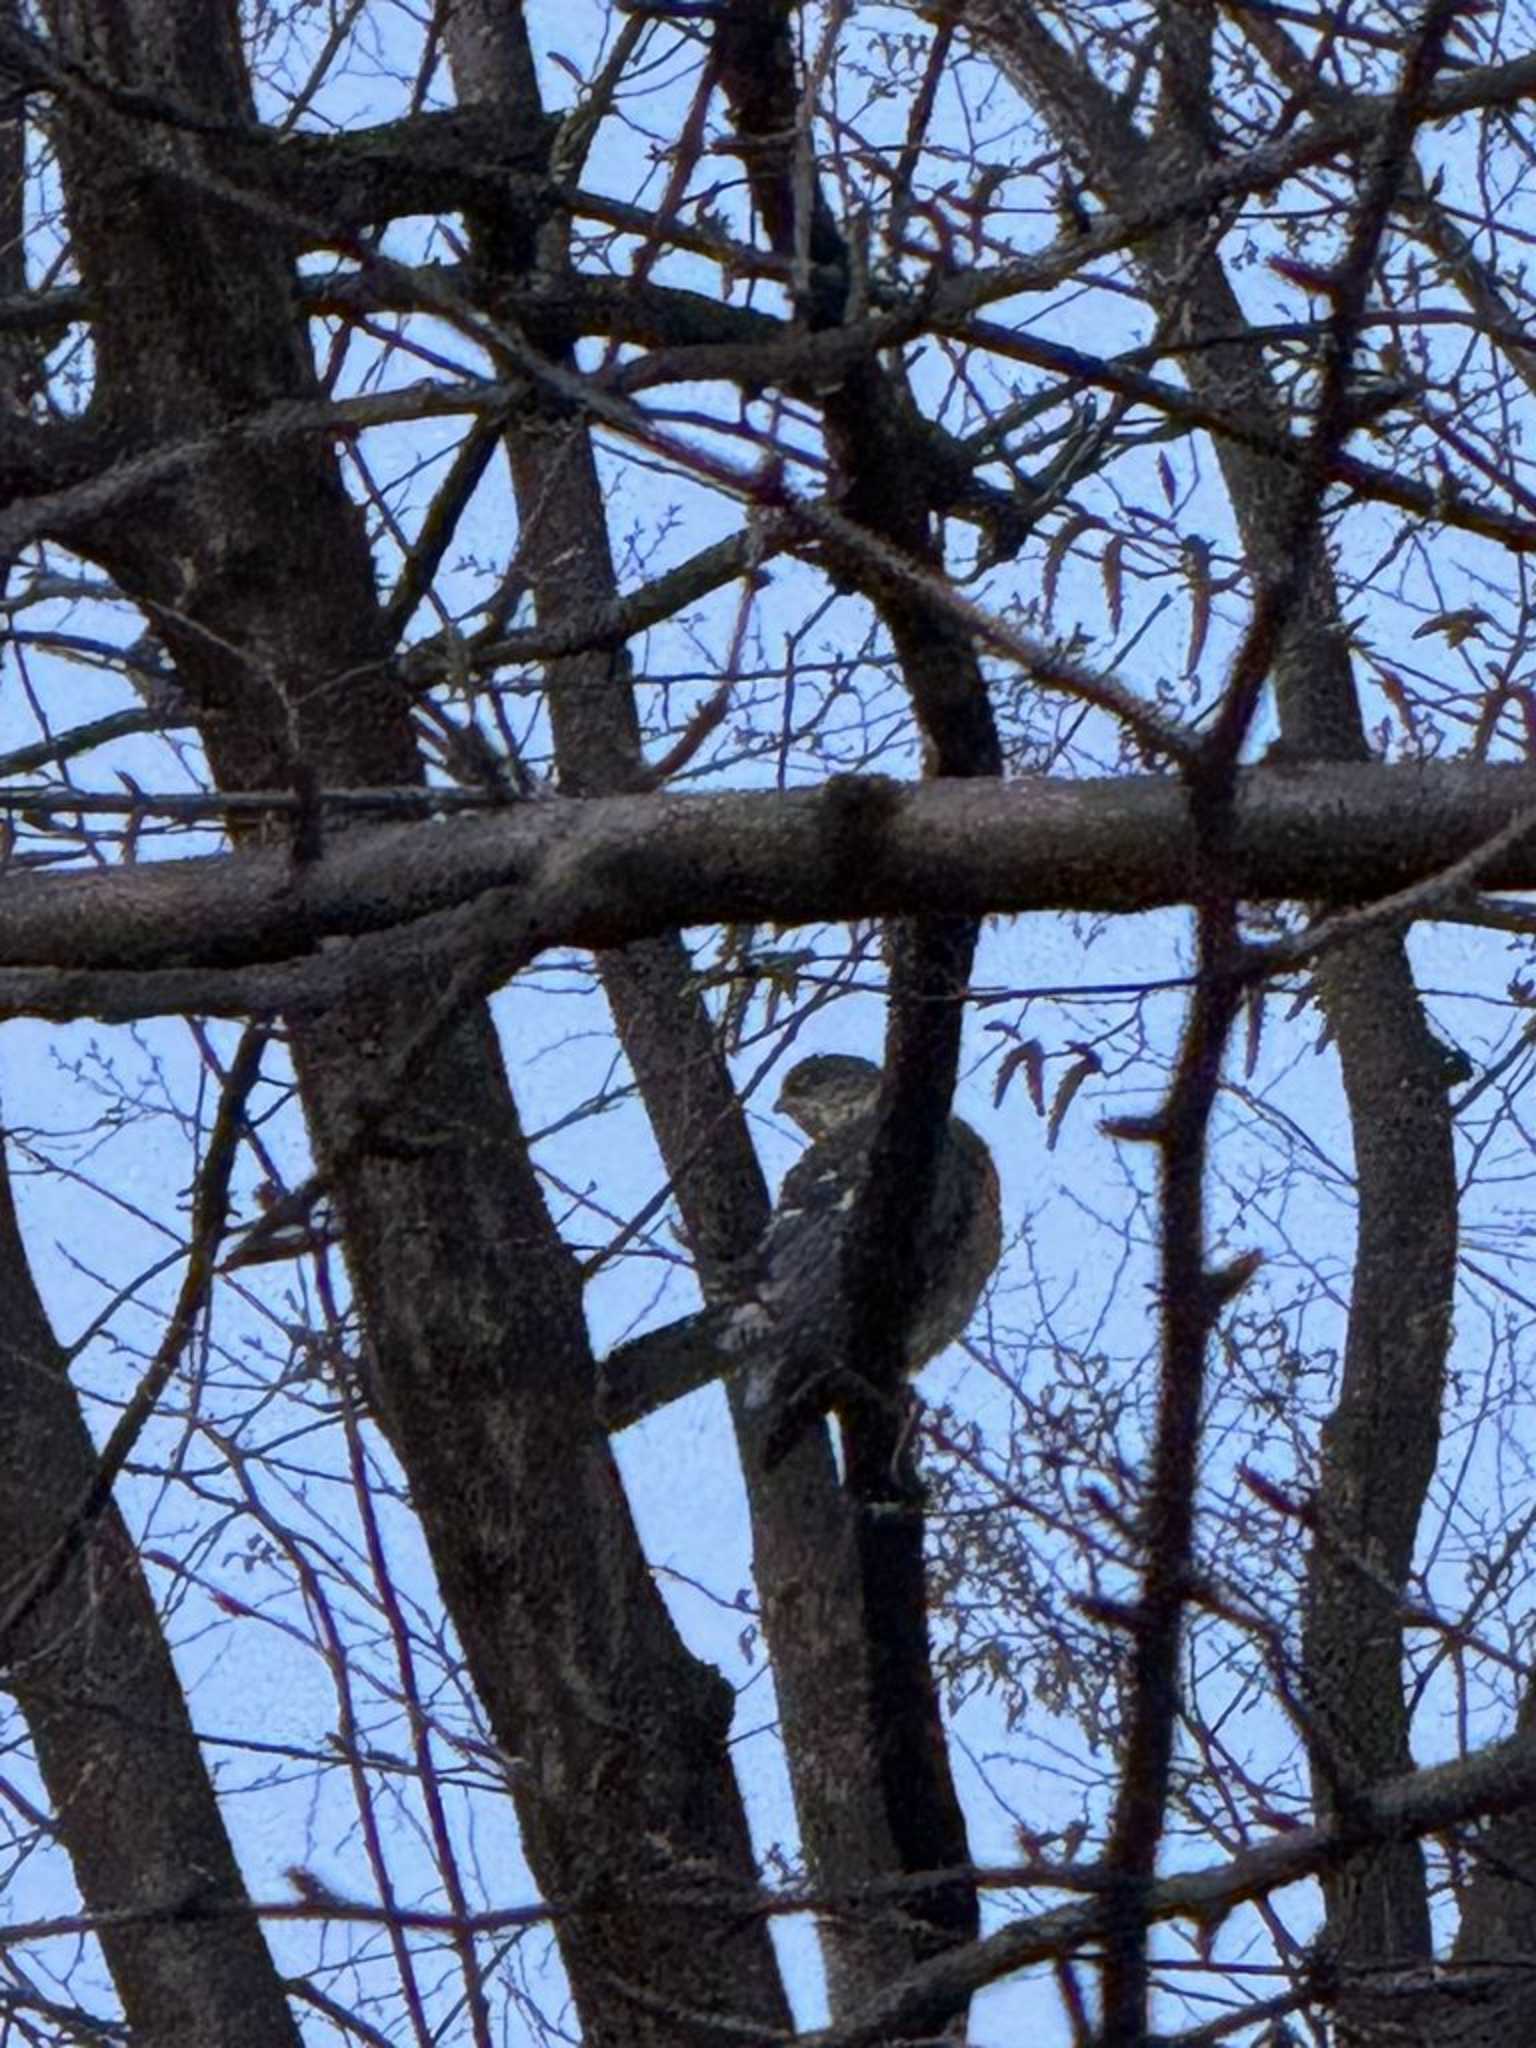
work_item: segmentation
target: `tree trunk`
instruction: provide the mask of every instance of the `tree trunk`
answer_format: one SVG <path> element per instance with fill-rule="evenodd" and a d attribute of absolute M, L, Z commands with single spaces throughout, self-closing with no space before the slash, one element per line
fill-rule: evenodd
<path fill-rule="evenodd" d="M 730 1688 L 681 1646 L 644 1561 L 604 1434 L 596 1425 L 578 1275 L 543 1206 L 489 1017 L 478 1002 L 444 1009 L 437 986 L 405 977 L 389 995 L 290 1020 L 291 1042 L 319 1164 L 333 1175 L 381 1400 L 474 1681 L 507 1762 L 530 1862 L 545 1896 L 562 1903 L 561 1950 L 588 2041 L 715 2041 L 721 2015 L 782 2028 L 788 2014 L 765 1926 L 732 1908 L 755 1882 L 750 1846 L 728 1752 Z M 293 784 L 302 763 L 328 787 L 419 781 L 406 694 L 383 640 L 365 533 L 326 451 L 299 442 L 259 454 L 211 456 L 174 489 L 149 493 L 137 521 L 78 538 L 148 613 L 204 711 L 210 760 L 221 789 Z M 222 197 L 217 148 L 118 113 L 88 92 L 61 119 L 60 140 L 78 262 L 98 307 L 96 412 L 133 446 L 217 426 L 254 407 L 315 394 L 282 226 Z M 233 18 L 221 8 L 81 3 L 56 10 L 66 48 L 117 80 L 239 124 L 251 116 Z M 718 1907 L 658 1902 L 704 1890 Z"/>

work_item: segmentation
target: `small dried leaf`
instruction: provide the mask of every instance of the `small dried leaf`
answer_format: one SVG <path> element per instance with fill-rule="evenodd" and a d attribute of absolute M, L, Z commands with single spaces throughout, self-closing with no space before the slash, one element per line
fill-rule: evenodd
<path fill-rule="evenodd" d="M 1235 1257 L 1222 1267 L 1211 1271 L 1207 1276 L 1207 1284 L 1214 1305 L 1224 1306 L 1244 1290 L 1250 1281 L 1265 1263 L 1265 1254 L 1259 1249 L 1250 1249 Z"/>
<path fill-rule="evenodd" d="M 1417 737 L 1417 722 L 1411 699 L 1402 678 L 1392 669 L 1378 665 L 1377 673 L 1379 684 L 1389 703 L 1410 736 Z"/>
<path fill-rule="evenodd" d="M 1481 607 L 1465 607 L 1435 614 L 1414 631 L 1413 640 L 1422 640 L 1438 634 L 1444 637 L 1452 649 L 1459 647 L 1471 638 L 1478 637 L 1482 627 L 1493 623 L 1491 615 Z"/>
<path fill-rule="evenodd" d="M 1101 570 L 1105 588 L 1112 632 L 1119 634 L 1123 610 L 1123 564 L 1124 536 L 1116 535 L 1108 542 L 1101 557 Z"/>
<path fill-rule="evenodd" d="M 1042 587 L 1044 606 L 1043 620 L 1049 623 L 1053 609 L 1058 581 L 1068 551 L 1087 529 L 1096 523 L 1089 516 L 1079 514 L 1067 520 L 1053 537 L 1048 548 L 1042 575 Z"/>
<path fill-rule="evenodd" d="M 1484 699 L 1472 739 L 1471 754 L 1474 759 L 1482 760 L 1486 759 L 1505 701 L 1505 694 L 1501 689 L 1491 693 Z"/>
<path fill-rule="evenodd" d="M 1092 1053 L 1085 1050 L 1063 1077 L 1052 1103 L 1047 1129 L 1047 1149 L 1053 1149 L 1066 1114 L 1081 1087 L 1090 1076 L 1101 1071 L 1102 1062 Z"/>
<path fill-rule="evenodd" d="M 1043 1082 L 1044 1076 L 1044 1051 L 1038 1040 L 1033 1039 L 1011 1049 L 1001 1062 L 993 1094 L 994 1107 L 1000 1106 L 1013 1077 L 1020 1067 L 1024 1066 L 1029 1094 L 1037 1114 L 1043 1115 L 1045 1110 Z"/>
<path fill-rule="evenodd" d="M 1256 983 L 1249 987 L 1245 997 L 1245 1041 L 1244 1070 L 1245 1078 L 1251 1079 L 1256 1069 L 1261 1042 L 1264 1008 L 1264 989 Z"/>
<path fill-rule="evenodd" d="M 1183 566 L 1192 596 L 1191 629 L 1185 668 L 1186 677 L 1194 674 L 1202 656 L 1209 628 L 1212 602 L 1211 551 L 1208 543 L 1198 536 L 1186 536 L 1183 545 Z"/>

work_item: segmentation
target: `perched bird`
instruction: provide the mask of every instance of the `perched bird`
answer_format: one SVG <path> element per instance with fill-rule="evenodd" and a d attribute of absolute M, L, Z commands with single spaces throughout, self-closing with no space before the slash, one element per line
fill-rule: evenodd
<path fill-rule="evenodd" d="M 729 1368 L 744 1372 L 747 1405 L 771 1412 L 770 1441 L 792 1442 L 794 1411 L 819 1412 L 815 1386 L 859 1365 L 850 1357 L 841 1295 L 847 1226 L 857 1203 L 874 1131 L 882 1071 L 867 1059 L 828 1053 L 801 1060 L 787 1075 L 777 1106 L 814 1141 L 784 1181 L 777 1207 L 753 1255 L 744 1265 L 738 1296 L 616 1349 L 599 1373 L 599 1413 L 612 1427 L 630 1421 Z M 914 1304 L 903 1347 L 905 1370 L 913 1374 L 964 1331 L 1001 1252 L 999 1184 L 990 1151 L 974 1129 L 952 1118 L 933 1189 Z"/>

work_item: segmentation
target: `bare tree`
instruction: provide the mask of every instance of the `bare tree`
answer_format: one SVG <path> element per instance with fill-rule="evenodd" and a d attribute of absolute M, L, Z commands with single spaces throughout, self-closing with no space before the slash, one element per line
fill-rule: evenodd
<path fill-rule="evenodd" d="M 23 1892 L 0 1981 L 18 2038 L 178 2045 L 531 2038 L 695 2044 L 788 2039 L 818 1989 L 782 1965 L 776 1922 L 815 1922 L 832 2045 L 960 2036 L 975 1993 L 999 1982 L 1062 2041 L 1509 2042 L 1536 2018 L 1526 1236 L 1536 805 L 1529 651 L 1529 56 L 1515 16 L 1456 0 L 1334 8 L 1194 0 L 876 10 L 705 0 L 556 14 L 496 0 L 244 10 L 146 0 L 0 0 L 5 704 L 0 902 L 7 1060 L 0 1635 L 15 1718 L 5 1806 Z M 728 1585 L 725 1495 L 693 1516 L 697 1555 L 646 1555 L 647 1487 L 666 1493 L 688 1415 L 741 1481 L 754 1591 Z M 881 1061 L 795 1069 L 854 1082 L 837 1130 L 787 1096 L 814 1146 L 773 1207 L 760 1083 L 830 1041 Z M 982 1300 L 965 1343 L 916 1400 L 904 1383 Z"/>

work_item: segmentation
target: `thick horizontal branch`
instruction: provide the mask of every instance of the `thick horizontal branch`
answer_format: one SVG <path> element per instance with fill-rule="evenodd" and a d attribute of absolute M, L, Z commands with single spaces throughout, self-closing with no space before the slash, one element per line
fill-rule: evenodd
<path fill-rule="evenodd" d="M 226 979 L 219 1010 L 305 1000 L 305 975 L 334 994 L 367 955 L 382 971 L 462 928 L 509 973 L 550 946 L 610 947 L 680 926 L 754 920 L 782 924 L 919 912 L 1144 911 L 1189 900 L 1198 882 L 1188 800 L 1177 781 L 1149 776 L 1096 782 L 922 783 L 846 777 L 800 792 L 528 800 L 487 815 L 337 831 L 318 860 L 300 864 L 281 852 L 255 852 L 79 873 L 15 873 L 0 884 L 0 1007 L 57 1017 L 103 1013 L 101 975 L 134 976 L 131 1015 L 181 1008 L 198 973 L 283 965 L 256 978 L 269 995 L 250 1006 Z M 1231 848 L 1218 883 L 1243 900 L 1301 900 L 1332 907 L 1370 901 L 1427 880 L 1504 834 L 1507 840 L 1475 878 L 1479 887 L 1536 888 L 1536 774 L 1522 767 L 1433 764 L 1256 768 L 1244 776 Z"/>
<path fill-rule="evenodd" d="M 1416 1838 L 1462 1823 L 1513 1811 L 1536 1795 L 1536 1745 L 1529 1736 L 1519 1736 L 1463 1759 L 1401 1776 L 1360 1797 L 1347 1827 L 1337 1823 L 1273 1837 L 1226 1863 L 1165 1878 L 1153 1887 L 1144 1909 L 1152 1921 L 1192 1918 L 1210 1924 L 1235 1907 L 1337 1865 L 1366 1843 Z M 866 2048 L 935 2031 L 981 1989 L 1023 1968 L 1074 1952 L 1103 1936 L 1114 1902 L 1091 1898 L 1018 1920 L 987 1937 L 909 1972 L 843 2022 L 802 2038 L 804 2048 Z"/>
<path fill-rule="evenodd" d="M 1536 1741 L 1523 1733 L 1462 1758 L 1399 1776 L 1359 1796 L 1349 1819 L 1270 1836 L 1223 1862 L 1165 1877 L 1154 1884 L 1142 1907 L 1151 1923 L 1188 1919 L 1210 1927 L 1236 1908 L 1335 1867 L 1370 1842 L 1417 1838 L 1512 1812 L 1536 1798 Z M 1024 1968 L 1077 1952 L 1100 1939 L 1113 1904 L 1114 1885 L 1102 1866 L 1079 1864 L 970 1871 L 975 1880 L 990 1885 L 1065 1885 L 1090 1895 L 1011 1921 L 985 1937 L 908 1971 L 844 2020 L 799 2038 L 802 2048 L 877 2048 L 883 2042 L 920 2036 L 977 1992 Z M 550 1900 L 463 1916 L 333 1895 L 276 1899 L 256 1905 L 215 1899 L 188 1901 L 179 1893 L 173 1907 L 184 1919 L 218 1920 L 255 1911 L 265 1921 L 309 1919 L 368 1926 L 386 1925 L 441 1934 L 491 1934 L 558 1921 L 572 1908 Z M 921 1872 L 854 1892 L 748 1894 L 739 1900 L 740 1913 L 801 1914 L 809 1908 L 867 1906 L 871 1900 L 900 1900 L 920 1884 L 949 1873 Z M 73 1915 L 15 1923 L 0 1930 L 0 1947 L 146 1920 L 171 1910 L 164 1900 L 111 1915 Z M 721 1892 L 707 1885 L 701 1890 L 656 1898 L 659 1907 L 697 1906 L 702 1915 L 718 1910 Z"/>

